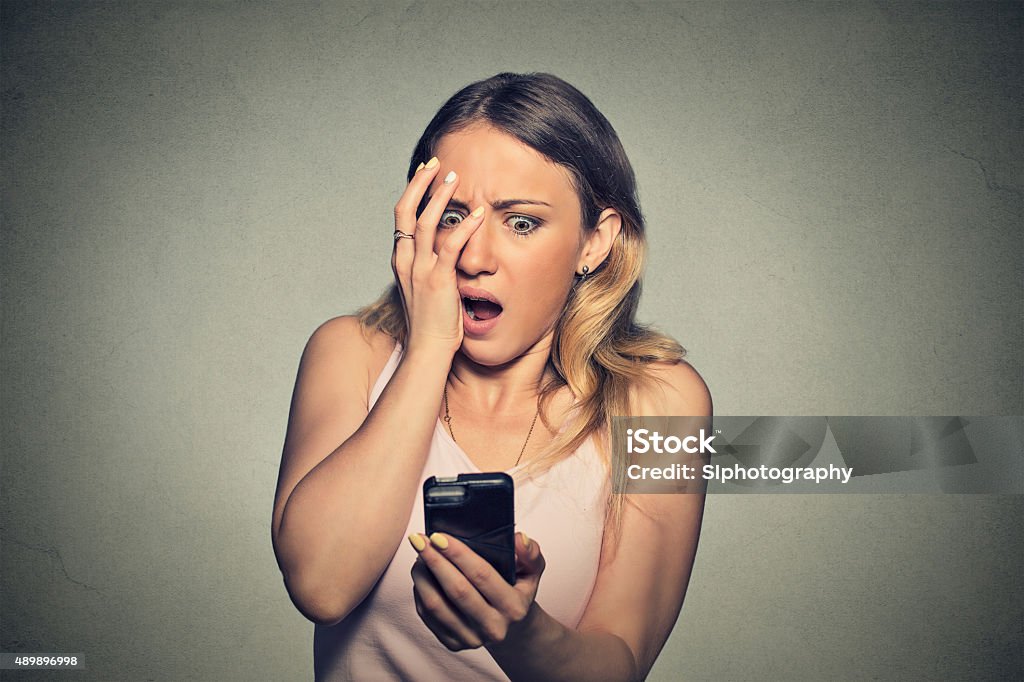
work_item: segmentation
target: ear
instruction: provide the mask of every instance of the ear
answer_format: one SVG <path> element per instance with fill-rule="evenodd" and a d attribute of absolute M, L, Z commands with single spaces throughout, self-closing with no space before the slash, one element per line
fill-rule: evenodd
<path fill-rule="evenodd" d="M 606 259 L 622 227 L 621 215 L 613 208 L 607 208 L 602 211 L 598 219 L 596 228 L 589 233 L 583 242 L 576 270 L 577 274 L 581 274 L 583 266 L 586 265 L 592 274 Z"/>

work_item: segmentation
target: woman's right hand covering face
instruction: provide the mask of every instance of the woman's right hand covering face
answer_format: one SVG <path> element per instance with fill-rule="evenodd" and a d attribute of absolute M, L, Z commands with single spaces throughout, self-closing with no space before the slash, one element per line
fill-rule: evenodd
<path fill-rule="evenodd" d="M 440 347 L 454 354 L 461 345 L 464 333 L 462 320 L 463 312 L 455 269 L 460 253 L 470 237 L 483 222 L 482 206 L 465 217 L 447 236 L 436 254 L 434 248 L 437 226 L 459 183 L 459 177 L 452 171 L 435 184 L 441 165 L 435 156 L 417 170 L 395 207 L 395 229 L 415 237 L 411 239 L 396 236 L 392 260 L 392 267 L 401 292 L 408 330 L 407 345 Z M 417 220 L 416 211 L 432 182 L 435 186 L 434 193 Z"/>

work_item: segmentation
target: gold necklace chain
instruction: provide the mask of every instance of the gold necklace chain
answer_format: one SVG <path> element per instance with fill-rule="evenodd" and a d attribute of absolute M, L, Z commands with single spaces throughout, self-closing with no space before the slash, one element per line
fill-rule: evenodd
<path fill-rule="evenodd" d="M 539 399 L 538 402 L 538 409 L 531 423 L 531 426 L 525 441 L 513 467 L 518 466 L 522 458 L 535 426 L 540 410 Z M 443 419 L 446 423 L 453 441 L 457 443 L 457 441 L 452 430 L 447 391 L 447 381 L 443 393 L 444 397 L 445 415 Z"/>

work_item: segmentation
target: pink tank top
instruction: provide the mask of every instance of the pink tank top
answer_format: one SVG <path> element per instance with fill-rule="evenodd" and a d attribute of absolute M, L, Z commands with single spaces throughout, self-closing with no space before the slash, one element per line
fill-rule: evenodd
<path fill-rule="evenodd" d="M 449 652 L 423 623 L 415 611 L 410 570 L 417 556 L 407 542 L 402 543 L 374 589 L 348 617 L 334 627 L 314 626 L 314 672 L 317 681 L 364 680 L 504 680 L 508 679 L 485 648 L 458 652 Z M 537 593 L 537 603 L 565 626 L 575 629 L 588 602 L 598 568 L 608 485 L 606 471 L 590 438 L 576 452 L 540 476 L 516 482 L 515 497 L 516 528 L 539 542 L 547 563 Z M 437 420 L 422 478 L 437 475 L 447 476 L 479 471 Z M 396 369 L 401 356 L 401 346 L 397 345 L 370 393 L 368 405 L 372 408 Z M 422 492 L 418 490 L 406 534 L 424 531 Z"/>

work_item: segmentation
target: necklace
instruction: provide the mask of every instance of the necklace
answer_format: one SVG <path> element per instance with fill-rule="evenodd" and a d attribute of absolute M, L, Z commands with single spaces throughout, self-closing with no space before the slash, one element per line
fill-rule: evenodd
<path fill-rule="evenodd" d="M 540 408 L 538 400 L 538 408 L 531 424 L 531 426 L 525 441 L 513 467 L 518 466 L 522 458 L 533 431 L 536 422 L 539 415 Z M 453 442 L 457 442 L 452 429 L 449 409 L 447 389 L 447 381 L 443 393 L 444 397 L 445 415 L 443 419 L 446 423 Z"/>

